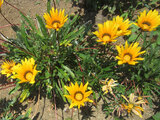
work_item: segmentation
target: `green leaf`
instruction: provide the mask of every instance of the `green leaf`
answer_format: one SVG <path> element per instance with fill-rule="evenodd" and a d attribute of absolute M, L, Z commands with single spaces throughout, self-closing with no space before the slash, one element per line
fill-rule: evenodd
<path fill-rule="evenodd" d="M 56 88 L 60 94 L 61 96 L 64 101 L 65 102 L 66 102 L 66 98 L 64 96 L 62 91 L 57 84 L 56 82 Z"/>
<path fill-rule="evenodd" d="M 158 1 L 159 0 L 152 0 L 150 4 L 156 4 Z"/>
<path fill-rule="evenodd" d="M 18 82 L 15 87 L 9 92 L 9 95 L 13 94 L 15 92 L 21 88 Z"/>
<path fill-rule="evenodd" d="M 121 16 L 125 19 L 127 18 L 129 13 L 128 12 L 124 12 Z"/>
<path fill-rule="evenodd" d="M 29 89 L 24 89 L 21 94 L 20 97 L 20 103 L 22 103 L 30 94 L 30 93 Z"/>
<path fill-rule="evenodd" d="M 94 101 L 98 102 L 97 101 L 97 99 L 95 91 L 93 91 L 93 97 Z"/>
<path fill-rule="evenodd" d="M 48 78 L 51 76 L 51 75 L 47 69 L 45 72 L 45 77 Z"/>
<path fill-rule="evenodd" d="M 29 108 L 24 117 L 29 117 L 30 113 L 31 115 L 31 110 L 33 109 Z"/>
<path fill-rule="evenodd" d="M 156 114 L 152 116 L 154 120 L 159 120 L 160 118 L 160 112 L 157 112 Z"/>
<path fill-rule="evenodd" d="M 149 96 L 147 99 L 149 103 L 149 105 L 152 109 L 153 104 L 152 100 Z"/>
<path fill-rule="evenodd" d="M 114 5 L 111 10 L 112 15 L 116 9 L 116 6 Z"/>
<path fill-rule="evenodd" d="M 22 24 L 21 29 L 22 30 L 18 33 L 22 36 L 20 36 L 21 38 L 20 37 L 21 41 L 22 43 L 23 41 L 25 48 L 26 49 L 30 49 L 30 47 L 27 37 L 26 32 L 26 28 L 25 30 L 24 24 Z"/>
<path fill-rule="evenodd" d="M 64 86 L 65 86 L 65 82 L 64 84 L 63 79 L 61 79 L 61 82 L 62 88 L 64 92 L 62 93 L 67 94 L 67 91 Z"/>
<path fill-rule="evenodd" d="M 83 26 L 78 29 L 80 30 L 76 30 L 76 29 L 68 34 L 68 36 L 67 34 L 64 38 L 64 40 L 68 39 L 67 40 L 71 41 L 77 38 L 77 36 L 81 35 L 85 30 L 84 26 Z"/>
<path fill-rule="evenodd" d="M 128 41 L 131 42 L 132 42 L 136 39 L 137 35 L 136 34 L 132 34 L 129 38 Z"/>
<path fill-rule="evenodd" d="M 47 3 L 47 12 L 49 13 L 51 9 L 51 0 L 48 0 Z"/>
<path fill-rule="evenodd" d="M 72 27 L 71 26 L 77 21 L 78 17 L 78 15 L 75 15 L 73 19 L 71 21 L 69 18 L 68 24 L 65 24 L 64 28 L 66 28 L 62 30 L 64 31 L 62 31 L 65 37 L 66 36 L 67 36 Z"/>
<path fill-rule="evenodd" d="M 20 13 L 22 18 L 26 21 L 33 31 L 37 31 L 33 21 L 31 20 L 29 16 L 25 16 L 24 14 Z"/>
<path fill-rule="evenodd" d="M 24 115 L 21 115 L 19 116 L 14 120 L 22 120 L 23 116 Z"/>
<path fill-rule="evenodd" d="M 106 72 L 112 70 L 111 66 L 107 67 L 102 70 Z"/>
<path fill-rule="evenodd" d="M 73 79 L 75 78 L 75 76 L 73 72 L 72 73 L 71 69 L 64 65 L 62 65 L 62 69 L 63 68 L 70 74 Z"/>
<path fill-rule="evenodd" d="M 61 69 L 57 67 L 55 68 L 57 68 L 59 72 L 58 75 L 61 79 L 65 78 L 66 81 L 70 81 L 70 79 L 67 73 L 65 72 Z"/>
<path fill-rule="evenodd" d="M 38 19 L 38 25 L 40 26 L 38 26 L 42 33 L 45 38 L 49 36 L 48 35 L 47 30 L 43 21 L 41 17 L 37 15 L 36 14 L 37 21 Z"/>
<path fill-rule="evenodd" d="M 156 41 L 159 46 L 160 44 L 160 35 L 158 35 L 157 40 L 158 41 Z M 160 32 L 160 31 L 159 30 L 159 32 Z"/>

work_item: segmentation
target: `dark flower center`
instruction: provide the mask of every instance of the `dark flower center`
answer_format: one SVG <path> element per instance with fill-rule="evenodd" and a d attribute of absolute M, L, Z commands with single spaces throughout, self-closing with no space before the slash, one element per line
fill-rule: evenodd
<path fill-rule="evenodd" d="M 56 24 L 60 24 L 60 21 L 56 20 L 52 22 L 52 25 Z"/>
<path fill-rule="evenodd" d="M 109 41 L 110 41 L 111 37 L 111 35 L 107 33 L 104 33 L 102 37 L 102 39 L 104 42 Z"/>
<path fill-rule="evenodd" d="M 118 31 L 120 31 L 121 30 L 118 26 Z"/>
<path fill-rule="evenodd" d="M 107 33 L 104 33 L 102 36 L 102 38 L 107 37 L 111 38 L 111 35 Z"/>
<path fill-rule="evenodd" d="M 123 57 L 126 62 L 131 61 L 132 57 L 133 56 L 129 53 L 124 54 L 124 57 Z"/>
<path fill-rule="evenodd" d="M 79 101 L 83 100 L 84 96 L 84 95 L 81 91 L 77 91 L 74 96 L 75 100 Z"/>
<path fill-rule="evenodd" d="M 33 75 L 34 74 L 30 71 L 28 71 L 24 74 L 24 78 L 29 81 L 32 79 Z"/>
<path fill-rule="evenodd" d="M 13 66 L 9 66 L 9 68 L 7 69 L 11 70 Z"/>
<path fill-rule="evenodd" d="M 144 24 L 148 26 L 152 26 L 151 25 L 148 21 L 145 21 L 141 24 Z"/>

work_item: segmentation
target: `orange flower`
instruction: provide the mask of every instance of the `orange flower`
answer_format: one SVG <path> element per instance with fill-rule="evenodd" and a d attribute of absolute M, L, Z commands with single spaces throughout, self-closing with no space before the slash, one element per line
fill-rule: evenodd
<path fill-rule="evenodd" d="M 125 44 L 125 48 L 122 46 L 116 46 L 117 50 L 119 54 L 119 55 L 115 57 L 118 59 L 119 59 L 118 64 L 119 65 L 126 63 L 131 64 L 129 65 L 134 65 L 139 62 L 136 61 L 139 60 L 144 60 L 144 58 L 140 58 L 140 56 L 138 59 L 138 56 L 146 52 L 144 51 L 140 52 L 141 48 L 142 47 L 138 47 L 139 43 L 137 42 L 133 44 L 133 43 L 129 46 L 126 40 Z"/>
<path fill-rule="evenodd" d="M 98 24 L 99 30 L 92 33 L 95 34 L 99 39 L 98 38 L 97 42 L 100 42 L 105 45 L 106 44 L 110 42 L 114 42 L 118 40 L 114 40 L 118 37 L 117 32 L 119 25 L 112 21 L 107 21 L 103 24 Z"/>
<path fill-rule="evenodd" d="M 64 16 L 64 11 L 66 10 L 62 9 L 64 10 L 60 10 L 59 14 L 58 11 L 58 10 L 53 8 L 50 10 L 50 14 L 48 13 L 44 13 L 44 18 L 46 21 L 46 25 L 47 23 L 46 27 L 50 29 L 54 29 L 58 31 L 64 24 L 67 20 L 68 19 L 67 16 L 69 15 Z"/>
<path fill-rule="evenodd" d="M 146 11 L 145 9 L 144 11 L 140 13 L 140 17 L 139 15 L 138 18 L 137 23 L 134 24 L 138 26 L 144 31 L 151 31 L 156 30 L 154 29 L 160 25 L 160 15 L 158 15 L 158 11 L 156 10 L 152 11 L 151 9 L 147 14 Z"/>
<path fill-rule="evenodd" d="M 86 101 L 90 102 L 94 102 L 87 97 L 93 92 L 91 91 L 86 92 L 87 86 L 88 86 L 88 82 L 84 85 L 81 83 L 80 87 L 77 83 L 76 81 L 75 86 L 72 82 L 71 85 L 69 87 L 67 86 L 64 87 L 68 90 L 70 95 L 63 95 L 72 101 L 71 102 L 70 108 L 72 108 L 74 106 L 78 106 L 78 108 L 79 110 L 81 105 L 84 106 L 84 102 L 88 102 Z"/>

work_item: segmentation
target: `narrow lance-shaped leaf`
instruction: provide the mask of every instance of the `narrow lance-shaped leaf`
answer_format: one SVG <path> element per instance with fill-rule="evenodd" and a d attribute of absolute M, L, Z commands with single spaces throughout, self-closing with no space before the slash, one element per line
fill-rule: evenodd
<path fill-rule="evenodd" d="M 70 81 L 70 79 L 67 73 L 65 72 L 61 69 L 57 67 L 55 68 L 57 68 L 59 72 L 59 76 L 60 78 L 64 78 L 66 81 Z"/>
<path fill-rule="evenodd" d="M 47 3 L 47 12 L 49 13 L 51 9 L 51 0 L 48 0 Z"/>
<path fill-rule="evenodd" d="M 67 35 L 64 39 L 65 40 L 66 39 L 70 41 L 71 41 L 77 38 L 77 36 L 81 35 L 85 30 L 86 29 L 82 26 L 82 27 L 78 29 L 80 30 L 75 30 Z"/>
<path fill-rule="evenodd" d="M 21 36 L 21 40 L 23 44 L 24 43 L 25 48 L 23 49 L 29 49 L 30 47 L 29 42 L 27 38 L 26 30 L 24 26 L 24 24 L 22 24 L 21 29 L 21 34 L 20 32 Z"/>
<path fill-rule="evenodd" d="M 66 102 L 66 98 L 64 96 L 62 91 L 56 83 L 56 88 L 60 94 L 62 98 L 64 101 L 65 102 Z"/>
<path fill-rule="evenodd" d="M 38 19 L 39 28 L 42 33 L 44 37 L 48 37 L 48 35 L 47 30 L 43 21 L 41 17 L 37 15 L 36 14 L 37 21 Z"/>
<path fill-rule="evenodd" d="M 25 91 L 24 89 L 20 96 L 20 103 L 22 103 L 30 94 L 29 89 L 25 89 Z"/>
<path fill-rule="evenodd" d="M 26 21 L 33 31 L 37 31 L 35 25 L 34 27 L 34 22 L 30 20 L 32 19 L 29 18 L 29 16 L 26 16 L 21 13 L 20 12 L 22 19 L 23 17 L 25 21 Z"/>
<path fill-rule="evenodd" d="M 61 66 L 70 74 L 73 79 L 75 78 L 75 76 L 73 72 L 72 73 L 71 69 L 64 65 Z"/>
<path fill-rule="evenodd" d="M 15 92 L 21 88 L 19 84 L 15 84 L 17 85 L 9 92 L 9 95 L 13 94 Z"/>
<path fill-rule="evenodd" d="M 78 15 L 75 15 L 73 19 L 71 21 L 69 18 L 68 23 L 68 25 L 67 23 L 64 30 L 63 28 L 63 32 L 64 36 L 67 36 L 72 27 L 71 27 L 76 21 L 78 17 Z"/>

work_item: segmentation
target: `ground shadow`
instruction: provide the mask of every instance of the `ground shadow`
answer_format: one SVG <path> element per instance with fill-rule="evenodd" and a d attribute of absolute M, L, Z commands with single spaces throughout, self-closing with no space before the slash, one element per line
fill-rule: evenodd
<path fill-rule="evenodd" d="M 77 7 L 79 8 L 78 13 L 82 13 L 83 10 L 84 12 L 84 14 L 80 14 L 81 16 L 81 17 L 85 23 L 89 21 L 92 21 L 92 25 L 95 25 L 96 17 L 100 10 L 102 10 L 102 15 L 110 20 L 113 16 L 117 15 L 121 15 L 126 12 L 130 13 L 128 15 L 129 19 L 131 17 L 133 17 L 135 9 L 136 11 L 147 6 L 150 6 L 148 5 L 152 3 L 150 2 L 152 1 L 148 0 L 144 2 L 140 3 L 139 0 L 130 0 L 132 1 L 124 0 L 79 0 L 78 2 L 74 0 L 72 0 L 72 6 Z M 157 6 L 153 6 L 152 4 L 153 8 L 157 8 Z"/>
<path fill-rule="evenodd" d="M 8 113 L 12 113 L 13 111 L 14 115 L 22 115 L 22 111 L 26 110 L 27 106 L 28 105 L 23 105 L 17 101 L 12 100 L 8 100 L 5 98 L 4 98 L 0 100 L 0 111 L 1 115 L 3 114 L 4 115 Z M 1 117 L 3 116 L 0 116 Z"/>
<path fill-rule="evenodd" d="M 88 119 L 92 117 L 95 117 L 94 112 L 96 111 L 93 111 L 92 107 L 94 106 L 90 106 L 86 105 L 88 106 L 81 107 L 81 110 L 82 120 L 84 120 Z"/>

